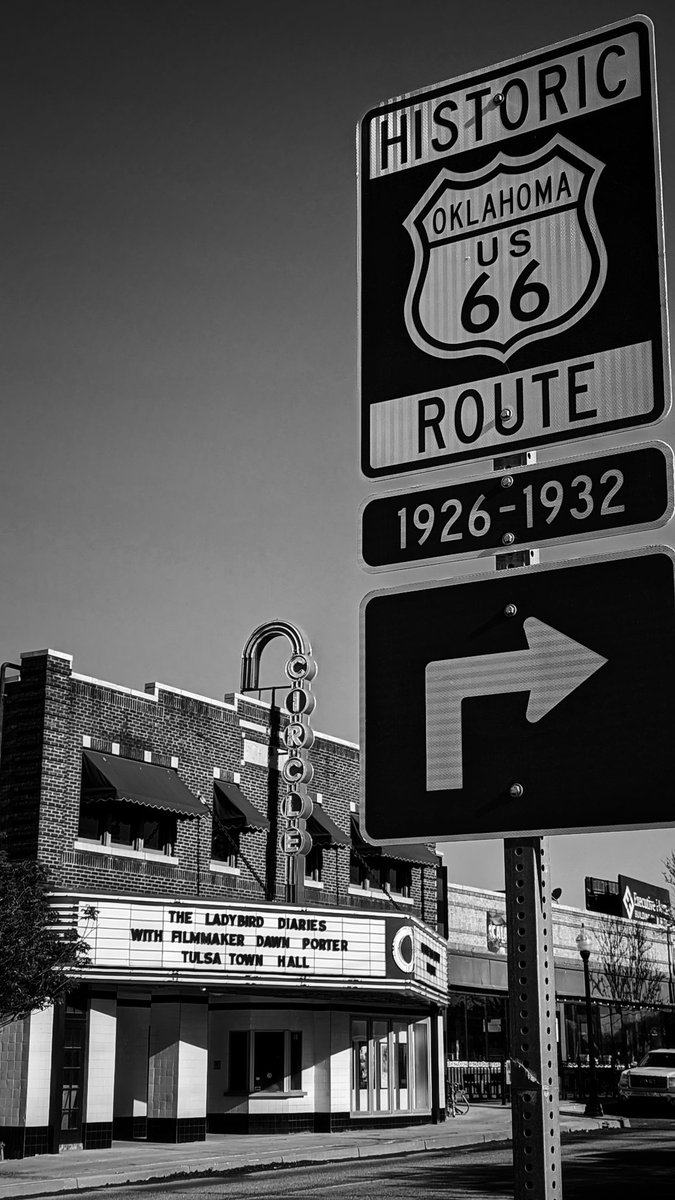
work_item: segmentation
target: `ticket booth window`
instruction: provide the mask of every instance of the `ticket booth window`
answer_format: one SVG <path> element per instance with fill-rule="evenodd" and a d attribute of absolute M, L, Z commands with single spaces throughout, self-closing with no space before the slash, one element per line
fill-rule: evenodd
<path fill-rule="evenodd" d="M 231 1031 L 229 1037 L 229 1092 L 249 1094 L 253 1092 L 266 1092 L 275 1093 L 302 1090 L 302 1032 L 287 1031 Z"/>

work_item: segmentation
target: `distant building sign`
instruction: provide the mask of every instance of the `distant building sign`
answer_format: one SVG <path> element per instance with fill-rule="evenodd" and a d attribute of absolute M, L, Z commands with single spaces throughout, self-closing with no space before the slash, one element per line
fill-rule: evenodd
<path fill-rule="evenodd" d="M 667 924 L 671 918 L 672 913 L 669 893 L 667 889 L 619 874 L 618 880 L 621 909 L 621 915 L 630 920 L 639 920 L 657 924 Z"/>
<path fill-rule="evenodd" d="M 57 898 L 65 922 L 75 908 L 79 931 L 89 945 L 90 968 L 87 973 L 100 979 L 132 977 L 137 982 L 142 979 L 240 986 L 245 979 L 294 985 L 299 979 L 335 985 L 338 981 L 407 984 L 444 994 L 447 987 L 446 944 L 412 917 L 377 916 L 326 909 L 301 910 L 211 903 L 174 904 L 142 899 L 118 900 L 77 897 L 70 905 Z M 93 926 L 87 915 L 93 905 L 98 915 Z"/>
<path fill-rule="evenodd" d="M 506 953 L 507 945 L 507 934 L 506 921 L 503 915 L 488 911 L 486 914 L 487 930 L 487 947 L 490 952 L 495 953 Z"/>

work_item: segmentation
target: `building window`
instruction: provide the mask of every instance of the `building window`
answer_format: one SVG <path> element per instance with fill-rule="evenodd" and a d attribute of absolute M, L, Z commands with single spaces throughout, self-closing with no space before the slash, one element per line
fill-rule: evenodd
<path fill-rule="evenodd" d="M 249 1090 L 249 1032 L 231 1031 L 229 1035 L 229 1091 L 236 1093 L 247 1093 Z"/>
<path fill-rule="evenodd" d="M 390 891 L 406 897 L 410 897 L 412 888 L 412 870 L 409 864 L 390 859 L 383 859 L 380 865 L 380 877 L 381 883 L 387 886 Z"/>
<path fill-rule="evenodd" d="M 276 1092 L 285 1091 L 285 1034 L 278 1032 L 259 1032 L 254 1035 L 253 1044 L 253 1090 L 257 1092 L 262 1090 Z"/>
<path fill-rule="evenodd" d="M 231 1031 L 229 1037 L 229 1092 L 236 1093 L 266 1092 L 273 1093 L 284 1093 L 302 1090 L 302 1034 L 298 1031 Z"/>
<path fill-rule="evenodd" d="M 82 758 L 79 828 L 79 837 L 109 847 L 119 847 L 122 854 L 173 855 L 177 836 L 178 818 L 200 818 L 203 814 L 203 807 L 198 797 L 193 794 L 182 781 L 175 770 L 140 758 L 128 758 L 115 754 L 84 748 Z"/>
<path fill-rule="evenodd" d="M 151 849 L 171 855 L 176 841 L 177 822 L 176 815 L 152 808 L 117 800 L 103 801 L 82 799 L 78 836 L 83 839 L 96 841 L 104 845 L 125 847 L 135 850 Z"/>
<path fill-rule="evenodd" d="M 507 1054 L 507 1027 L 506 998 L 500 995 L 472 993 L 450 993 L 447 1015 L 447 1052 L 450 1060 L 468 1062 L 501 1061 Z"/>
<path fill-rule="evenodd" d="M 364 888 L 368 886 L 367 882 L 368 878 L 366 869 L 362 861 L 352 851 L 350 854 L 350 883 L 352 886 Z"/>
<path fill-rule="evenodd" d="M 638 1062 L 650 1048 L 673 1045 L 673 1019 L 668 1010 L 637 1007 L 614 1002 L 601 1004 L 594 1001 L 592 1005 L 593 1034 L 597 1065 L 602 1066 L 618 1066 L 625 1067 Z M 562 1001 L 563 1016 L 561 1053 L 563 1064 L 567 1066 L 578 1065 L 587 1066 L 589 1053 L 587 1018 L 585 1002 Z"/>
<path fill-rule="evenodd" d="M 323 848 L 314 844 L 310 852 L 306 857 L 305 862 L 305 879 L 318 883 L 322 882 L 323 874 Z"/>
<path fill-rule="evenodd" d="M 214 820 L 213 825 L 213 833 L 211 855 L 211 859 L 232 868 L 237 868 L 240 851 L 240 830 L 233 827 L 227 827 L 221 822 Z"/>
<path fill-rule="evenodd" d="M 391 892 L 409 898 L 412 891 L 412 870 L 410 865 L 393 859 L 381 858 L 372 859 L 366 866 L 353 852 L 350 857 L 350 885 L 364 889 L 381 890 L 387 889 Z"/>

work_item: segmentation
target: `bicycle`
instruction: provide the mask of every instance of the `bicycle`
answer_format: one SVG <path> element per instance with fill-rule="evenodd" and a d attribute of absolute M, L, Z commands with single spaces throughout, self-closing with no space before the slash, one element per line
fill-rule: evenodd
<path fill-rule="evenodd" d="M 458 1084 L 451 1083 L 449 1086 L 449 1092 L 448 1101 L 446 1104 L 446 1112 L 448 1116 L 456 1117 L 469 1113 L 470 1105 L 464 1089 Z"/>

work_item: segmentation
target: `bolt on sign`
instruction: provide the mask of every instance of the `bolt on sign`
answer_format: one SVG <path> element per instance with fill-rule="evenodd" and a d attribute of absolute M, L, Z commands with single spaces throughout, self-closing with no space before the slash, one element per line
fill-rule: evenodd
<path fill-rule="evenodd" d="M 672 731 L 675 724 L 675 553 L 665 546 L 383 590 L 367 595 L 361 605 L 362 676 L 361 719 L 363 821 L 366 838 L 377 844 L 524 836 L 672 825 Z"/>
<path fill-rule="evenodd" d="M 560 44 L 382 104 L 365 115 L 359 127 L 359 230 L 361 465 L 365 476 L 379 478 L 658 422 L 671 406 L 653 28 L 648 18 L 638 16 Z"/>

